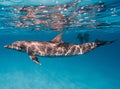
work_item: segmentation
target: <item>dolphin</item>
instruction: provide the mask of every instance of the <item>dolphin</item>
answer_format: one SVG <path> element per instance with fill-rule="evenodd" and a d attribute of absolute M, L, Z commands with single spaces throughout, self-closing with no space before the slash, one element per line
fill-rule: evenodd
<path fill-rule="evenodd" d="M 12 49 L 23 52 L 27 53 L 29 55 L 30 59 L 32 59 L 35 63 L 40 64 L 41 64 L 37 57 L 38 56 L 65 56 L 78 55 L 83 54 L 92 50 L 100 46 L 113 43 L 115 41 L 105 41 L 95 40 L 97 41 L 81 44 L 76 44 L 65 42 L 61 40 L 63 34 L 60 34 L 58 35 L 53 39 L 52 40 L 47 42 L 48 41 L 26 41 L 28 40 L 24 41 L 18 41 L 14 42 L 10 45 L 6 45 L 3 47 L 7 48 Z"/>

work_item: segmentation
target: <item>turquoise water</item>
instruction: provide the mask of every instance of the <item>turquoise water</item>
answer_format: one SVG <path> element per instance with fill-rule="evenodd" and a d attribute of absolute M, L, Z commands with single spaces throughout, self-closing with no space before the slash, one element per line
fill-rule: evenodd
<path fill-rule="evenodd" d="M 32 6 L 37 5 L 37 1 L 36 0 L 33 4 L 33 0 L 27 1 L 30 3 L 28 3 L 24 1 L 13 2 L 13 0 L 8 1 L 0 2 L 0 10 L 1 8 L 0 15 L 0 89 L 120 89 L 120 30 L 119 32 L 120 26 L 120 4 L 118 0 L 112 0 L 108 2 L 108 0 L 103 1 L 105 6 L 102 10 L 101 12 L 95 12 L 94 10 L 90 10 L 90 12 L 94 12 L 97 14 L 93 17 L 88 19 L 92 20 L 96 20 L 96 22 L 100 22 L 105 24 L 97 25 L 93 23 L 88 20 L 83 19 L 85 20 L 82 22 L 80 22 L 81 26 L 76 26 L 74 23 L 74 26 L 69 25 L 70 28 L 68 29 L 66 28 L 67 26 L 61 31 L 55 31 L 48 27 L 43 27 L 43 29 L 41 30 L 31 30 L 35 28 L 34 27 L 22 28 L 15 26 L 13 25 L 15 25 L 14 21 L 20 20 L 17 18 L 11 18 L 17 15 L 18 17 L 19 13 L 9 12 L 10 10 L 11 5 L 34 5 Z M 53 39 L 57 34 L 62 33 L 64 34 L 62 40 L 66 42 L 75 43 L 79 43 L 79 40 L 77 38 L 78 33 L 86 33 L 84 32 L 88 32 L 90 36 L 90 42 L 96 40 L 94 39 L 109 40 L 116 40 L 116 42 L 112 44 L 104 46 L 102 46 L 90 52 L 83 55 L 66 57 L 38 57 L 42 64 L 41 66 L 36 64 L 32 61 L 31 61 L 26 53 L 22 53 L 17 51 L 5 49 L 3 45 L 9 44 L 15 41 L 20 40 L 30 40 L 49 41 Z M 95 0 L 96 1 L 88 0 L 83 1 L 79 3 L 79 6 L 94 5 L 100 2 L 101 1 Z M 41 3 L 43 3 L 47 5 L 51 4 L 49 0 L 45 1 L 41 0 Z M 66 1 L 63 0 L 59 3 L 62 4 L 69 2 L 72 2 L 73 0 Z M 94 28 L 88 27 L 88 23 L 92 24 Z M 82 16 L 79 18 L 84 18 L 92 14 L 88 14 L 87 16 Z M 87 12 L 86 10 L 85 13 Z"/>

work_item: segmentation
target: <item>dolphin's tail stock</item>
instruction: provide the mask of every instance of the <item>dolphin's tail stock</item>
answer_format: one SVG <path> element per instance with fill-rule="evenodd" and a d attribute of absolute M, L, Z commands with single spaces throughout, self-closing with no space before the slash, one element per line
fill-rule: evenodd
<path fill-rule="evenodd" d="M 98 46 L 100 46 L 110 44 L 115 42 L 117 40 L 108 41 L 104 41 L 96 39 L 95 42 L 97 45 Z"/>

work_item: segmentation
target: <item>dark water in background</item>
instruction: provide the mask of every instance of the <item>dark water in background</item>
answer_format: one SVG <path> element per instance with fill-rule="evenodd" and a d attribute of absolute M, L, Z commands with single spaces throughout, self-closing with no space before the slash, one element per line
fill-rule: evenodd
<path fill-rule="evenodd" d="M 100 47 L 86 54 L 78 56 L 66 57 L 38 57 L 42 64 L 42 66 L 37 65 L 30 60 L 27 54 L 3 48 L 4 45 L 9 44 L 15 41 L 20 40 L 33 40 L 48 41 L 54 38 L 57 34 L 61 33 L 61 31 L 55 31 L 48 27 L 43 27 L 42 29 L 44 30 L 31 30 L 35 27 L 24 28 L 16 27 L 14 21 L 20 20 L 17 18 L 13 18 L 14 16 L 18 17 L 19 13 L 8 12 L 12 9 L 14 8 L 10 8 L 11 5 L 7 5 L 2 3 L 0 7 L 0 85 L 1 89 L 56 89 L 119 89 L 120 87 L 120 32 L 119 30 L 120 26 L 120 4 L 118 0 L 110 0 L 112 1 L 105 0 L 104 2 L 103 0 L 105 6 L 100 12 L 96 11 L 90 9 L 90 12 L 94 12 L 98 14 L 88 14 L 88 16 L 82 16 L 78 18 L 84 18 L 89 16 L 90 15 L 96 15 L 92 18 L 89 18 L 89 20 L 84 19 L 83 22 L 80 22 L 81 26 L 76 26 L 76 24 L 75 24 L 68 29 L 66 28 L 67 26 L 63 29 L 62 33 L 64 33 L 62 40 L 66 42 L 75 43 L 79 43 L 79 40 L 75 38 L 77 37 L 78 33 L 81 33 L 88 32 L 90 36 L 90 41 L 94 41 L 97 38 L 103 40 L 112 40 L 116 39 L 117 41 L 115 43 L 108 45 Z M 82 1 L 79 6 L 94 5 L 92 6 L 96 5 L 100 2 L 96 0 L 95 1 L 85 0 L 87 1 Z M 30 3 L 26 3 L 26 1 L 18 1 L 22 6 L 25 5 L 32 5 L 37 4 L 37 1 L 33 3 L 29 2 Z M 102 24 L 97 25 L 91 22 L 93 19 Z M 15 4 L 17 5 L 19 3 L 11 1 L 12 5 Z M 68 3 L 63 0 L 59 3 Z M 91 27 L 88 26 L 88 23 L 94 25 Z M 47 4 L 49 5 L 50 1 L 48 0 Z M 69 1 L 67 2 L 71 2 L 73 1 Z M 84 11 L 87 12 L 87 10 Z"/>

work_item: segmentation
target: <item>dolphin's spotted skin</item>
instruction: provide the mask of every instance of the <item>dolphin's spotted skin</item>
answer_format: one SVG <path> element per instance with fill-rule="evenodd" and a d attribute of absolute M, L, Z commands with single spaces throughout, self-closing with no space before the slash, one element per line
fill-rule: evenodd
<path fill-rule="evenodd" d="M 89 43 L 78 45 L 71 44 L 67 43 L 61 43 L 45 42 L 29 41 L 18 41 L 18 42 L 14 44 L 13 42 L 13 46 L 14 48 L 17 44 L 16 50 L 17 49 L 22 51 L 22 49 L 29 54 L 44 56 L 62 56 L 73 55 L 82 54 L 91 50 L 92 49 L 94 49 L 97 45 L 93 42 L 94 43 Z M 20 47 L 20 48 L 17 47 L 21 46 Z"/>
<path fill-rule="evenodd" d="M 48 42 L 32 41 L 18 41 L 11 44 L 13 45 L 7 45 L 4 47 L 14 49 L 19 51 L 23 51 L 27 53 L 33 61 L 39 64 L 40 62 L 38 60 L 36 56 L 65 56 L 76 55 L 83 54 L 90 51 L 95 48 L 101 45 L 112 43 L 112 41 L 98 41 L 89 43 L 81 44 L 73 44 L 65 42 L 64 43 L 61 39 L 62 35 L 61 33 L 60 35 L 56 36 L 53 40 Z"/>

